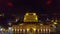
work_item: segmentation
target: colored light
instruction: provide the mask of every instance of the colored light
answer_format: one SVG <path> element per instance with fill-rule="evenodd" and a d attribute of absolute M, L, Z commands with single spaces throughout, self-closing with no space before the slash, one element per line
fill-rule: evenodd
<path fill-rule="evenodd" d="M 25 29 L 23 29 L 23 32 L 25 32 Z"/>
<path fill-rule="evenodd" d="M 22 31 L 22 29 L 19 30 Z"/>
<path fill-rule="evenodd" d="M 19 20 L 17 17 L 16 22 Z"/>
<path fill-rule="evenodd" d="M 4 16 L 4 14 L 0 14 L 0 16 Z"/>
<path fill-rule="evenodd" d="M 14 30 L 13 28 L 12 31 Z"/>
<path fill-rule="evenodd" d="M 36 19 L 37 20 L 38 20 L 37 16 Z"/>
<path fill-rule="evenodd" d="M 20 24 L 20 25 L 24 25 L 22 24 L 24 23 Z"/>
<path fill-rule="evenodd" d="M 46 4 L 50 5 L 52 2 L 52 0 L 47 0 Z"/>
<path fill-rule="evenodd" d="M 16 30 L 19 32 L 19 29 Z"/>
<path fill-rule="evenodd" d="M 39 25 L 44 25 L 42 23 Z"/>
<path fill-rule="evenodd" d="M 34 31 L 36 31 L 36 28 L 33 28 Z"/>
<path fill-rule="evenodd" d="M 6 3 L 9 5 L 7 6 L 13 6 L 13 3 L 11 2 Z"/>
<path fill-rule="evenodd" d="M 28 15 L 28 13 L 25 14 Z"/>
<path fill-rule="evenodd" d="M 51 20 L 51 22 L 54 22 L 54 20 Z"/>
<path fill-rule="evenodd" d="M 57 27 L 55 25 L 51 25 L 55 28 Z"/>
<path fill-rule="evenodd" d="M 26 18 L 23 19 L 26 20 Z"/>
<path fill-rule="evenodd" d="M 36 15 L 36 13 L 33 13 L 33 15 Z"/>
<path fill-rule="evenodd" d="M 54 22 L 55 26 L 57 23 L 58 22 Z"/>
<path fill-rule="evenodd" d="M 27 33 L 29 30 L 29 28 L 27 28 Z"/>

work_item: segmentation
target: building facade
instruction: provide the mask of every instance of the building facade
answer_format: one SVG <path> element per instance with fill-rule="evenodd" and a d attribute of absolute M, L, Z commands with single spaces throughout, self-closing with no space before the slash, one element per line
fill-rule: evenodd
<path fill-rule="evenodd" d="M 23 21 L 25 22 L 17 25 L 12 25 L 12 30 L 13 34 L 49 34 L 54 31 L 54 28 L 50 26 L 52 25 L 47 25 L 39 24 L 38 21 L 38 15 L 37 17 L 36 13 L 26 13 L 24 16 L 24 20 Z"/>

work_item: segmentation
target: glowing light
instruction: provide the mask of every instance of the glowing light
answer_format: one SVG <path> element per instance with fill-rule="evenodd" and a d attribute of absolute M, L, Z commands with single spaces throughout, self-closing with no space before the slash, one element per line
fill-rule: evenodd
<path fill-rule="evenodd" d="M 17 17 L 16 22 L 19 20 Z"/>
<path fill-rule="evenodd" d="M 54 20 L 51 20 L 51 22 L 54 22 Z"/>
<path fill-rule="evenodd" d="M 48 29 L 46 27 L 46 32 L 48 32 Z"/>
<path fill-rule="evenodd" d="M 45 29 L 42 30 L 45 32 Z"/>
<path fill-rule="evenodd" d="M 39 25 L 44 25 L 42 23 Z"/>
<path fill-rule="evenodd" d="M 24 22 L 38 22 L 38 18 L 36 14 L 35 16 L 36 13 L 26 13 L 24 16 Z M 33 14 L 34 14 L 34 15 L 33 16 Z"/>
<path fill-rule="evenodd" d="M 19 32 L 19 29 L 16 30 Z"/>
<path fill-rule="evenodd" d="M 13 28 L 12 31 L 14 30 Z"/>
<path fill-rule="evenodd" d="M 22 31 L 22 29 L 19 30 Z"/>
<path fill-rule="evenodd" d="M 36 15 L 36 13 L 33 13 L 33 15 Z"/>
<path fill-rule="evenodd" d="M 9 27 L 9 30 L 13 29 L 11 28 L 13 27 Z"/>
<path fill-rule="evenodd" d="M 51 31 L 49 28 L 49 33 Z"/>
<path fill-rule="evenodd" d="M 8 2 L 7 5 L 9 6 L 13 6 L 13 3 L 12 2 Z"/>
<path fill-rule="evenodd" d="M 27 12 L 26 15 L 29 15 Z"/>
<path fill-rule="evenodd" d="M 0 30 L 2 31 L 4 29 L 1 28 Z"/>
<path fill-rule="evenodd" d="M 4 16 L 4 14 L 0 14 L 0 16 Z"/>
<path fill-rule="evenodd" d="M 39 33 L 39 28 L 38 31 Z"/>
<path fill-rule="evenodd" d="M 58 22 L 54 22 L 55 26 L 57 23 Z"/>
<path fill-rule="evenodd" d="M 25 25 L 23 23 L 19 25 Z"/>
<path fill-rule="evenodd" d="M 23 32 L 25 32 L 25 29 L 23 29 Z"/>
<path fill-rule="evenodd" d="M 0 31 L 5 31 L 5 29 L 3 28 L 1 28 Z"/>
<path fill-rule="evenodd" d="M 29 30 L 29 28 L 27 28 L 27 33 Z"/>
<path fill-rule="evenodd" d="M 37 16 L 36 19 L 37 20 L 38 20 Z"/>
<path fill-rule="evenodd" d="M 26 20 L 26 18 L 23 19 Z"/>
<path fill-rule="evenodd" d="M 41 33 L 43 30 L 44 29 L 41 29 Z"/>
<path fill-rule="evenodd" d="M 52 0 L 47 0 L 46 4 L 50 5 L 52 2 Z"/>
<path fill-rule="evenodd" d="M 57 27 L 55 25 L 51 25 L 55 28 Z"/>
<path fill-rule="evenodd" d="M 13 24 L 9 22 L 8 25 L 11 26 Z"/>
<path fill-rule="evenodd" d="M 33 28 L 34 31 L 36 31 L 36 28 Z"/>
<path fill-rule="evenodd" d="M 15 31 L 16 33 L 16 28 Z"/>

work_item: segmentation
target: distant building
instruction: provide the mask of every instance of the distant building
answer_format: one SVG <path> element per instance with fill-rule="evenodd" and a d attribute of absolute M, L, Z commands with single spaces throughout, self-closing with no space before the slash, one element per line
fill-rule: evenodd
<path fill-rule="evenodd" d="M 43 23 L 39 24 L 41 23 L 38 23 L 38 15 L 37 17 L 36 13 L 26 13 L 24 16 L 24 20 L 23 21 L 25 22 L 17 25 L 12 25 L 12 33 L 15 34 L 44 34 L 42 33 L 50 34 L 53 29 L 51 26 L 52 25 L 43 25 Z M 32 25 L 32 23 L 33 23 L 33 24 Z M 36 23 L 36 24 L 35 25 L 35 23 Z"/>

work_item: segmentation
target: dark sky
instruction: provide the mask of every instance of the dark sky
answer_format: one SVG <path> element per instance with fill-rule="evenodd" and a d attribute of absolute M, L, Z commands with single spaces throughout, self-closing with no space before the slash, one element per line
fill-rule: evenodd
<path fill-rule="evenodd" d="M 8 12 L 9 13 L 23 13 L 27 11 L 31 11 L 42 12 L 44 11 L 45 13 L 45 11 L 50 12 L 48 11 L 53 12 L 51 11 L 56 12 L 58 11 L 59 13 L 60 9 L 59 11 L 60 7 L 59 3 L 60 5 L 59 0 L 49 0 L 50 1 L 51 1 L 49 5 L 48 0 L 5 0 L 0 0 L 0 4 L 1 6 L 0 7 L 2 8 L 1 13 L 2 11 L 6 13 Z"/>
<path fill-rule="evenodd" d="M 8 15 L 16 14 L 22 16 L 23 16 L 25 12 L 37 12 L 38 16 L 41 12 L 43 14 L 48 13 L 46 14 L 51 14 L 56 13 L 60 15 L 60 0 L 0 0 L 0 13 L 3 13 L 7 16 L 5 16 L 3 20 L 2 18 L 3 23 L 6 23 L 8 19 Z M 1 20 L 1 19 L 0 18 L 0 20 Z"/>

